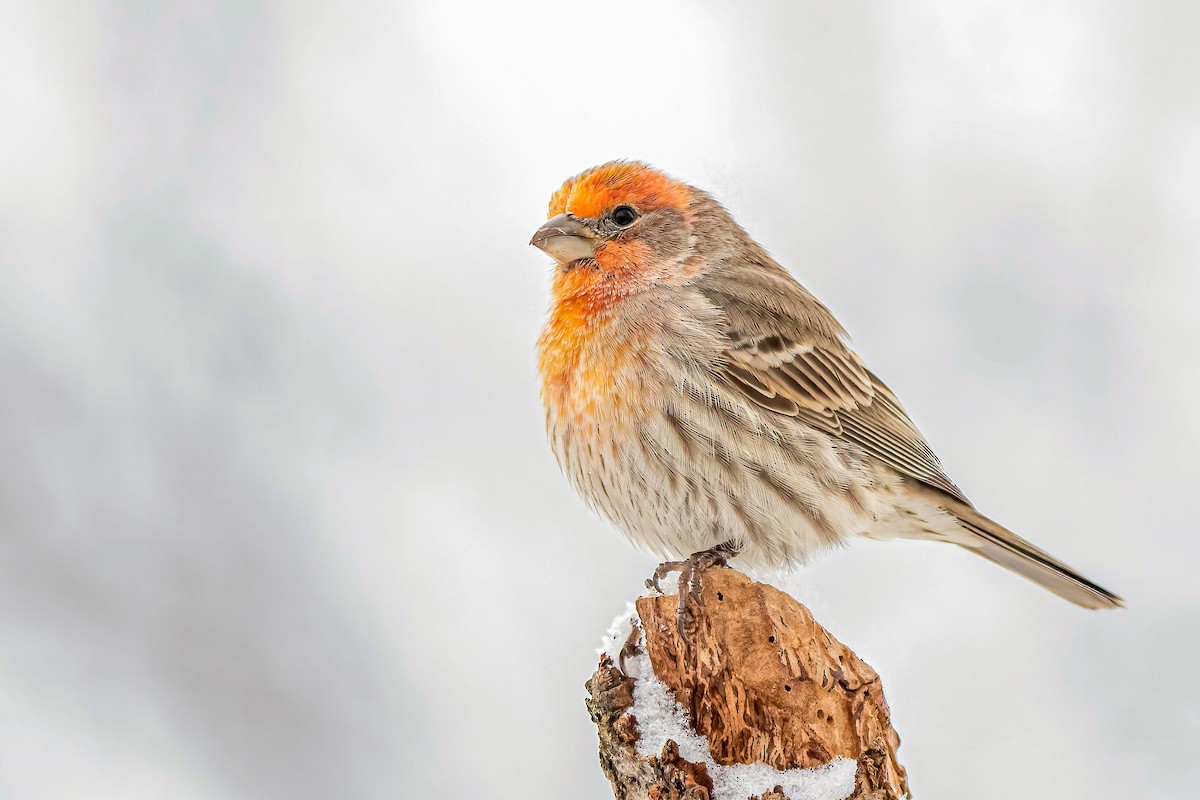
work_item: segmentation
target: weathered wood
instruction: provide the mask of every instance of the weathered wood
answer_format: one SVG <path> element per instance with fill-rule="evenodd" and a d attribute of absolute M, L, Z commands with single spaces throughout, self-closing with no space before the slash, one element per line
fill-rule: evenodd
<path fill-rule="evenodd" d="M 644 633 L 641 642 L 656 676 L 671 690 L 695 732 L 707 738 L 712 761 L 719 765 L 764 763 L 778 770 L 819 767 L 840 756 L 857 762 L 853 800 L 892 800 L 908 795 L 905 771 L 895 756 L 900 740 L 892 727 L 878 674 L 819 625 L 806 608 L 787 595 L 731 569 L 713 569 L 704 573 L 700 598 L 691 604 L 692 618 L 686 643 L 676 632 L 676 597 L 659 595 L 638 598 L 636 605 Z M 709 797 L 713 786 L 705 764 L 685 761 L 670 742 L 657 756 L 638 757 L 636 746 L 640 732 L 633 712 L 634 682 L 605 656 L 588 684 L 588 707 L 599 729 L 601 765 L 619 800 L 702 800 Z M 783 800 L 784 794 L 764 790 L 763 800 Z"/>

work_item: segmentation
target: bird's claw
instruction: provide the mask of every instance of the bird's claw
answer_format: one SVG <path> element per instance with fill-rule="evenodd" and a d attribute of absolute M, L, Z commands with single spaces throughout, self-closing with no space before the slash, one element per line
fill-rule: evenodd
<path fill-rule="evenodd" d="M 660 593 L 664 593 L 659 582 L 671 572 L 685 570 L 689 561 L 667 561 L 658 565 L 651 578 L 646 579 L 646 587 Z"/>
<path fill-rule="evenodd" d="M 645 582 L 648 587 L 661 593 L 660 581 L 671 572 L 678 571 L 677 629 L 681 639 L 686 644 L 691 644 L 686 632 L 687 625 L 694 618 L 688 607 L 688 599 L 699 601 L 702 587 L 701 575 L 705 570 L 719 566 L 725 566 L 729 558 L 736 554 L 739 549 L 731 542 L 727 542 L 712 548 L 694 553 L 683 561 L 665 561 L 657 567 L 652 577 Z"/>

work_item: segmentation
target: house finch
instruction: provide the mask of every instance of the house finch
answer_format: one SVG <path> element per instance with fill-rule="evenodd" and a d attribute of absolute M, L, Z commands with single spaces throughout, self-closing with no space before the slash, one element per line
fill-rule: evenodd
<path fill-rule="evenodd" d="M 1122 606 L 1121 599 L 977 511 L 949 477 L 895 396 L 845 343 L 845 331 L 828 309 L 785 271 L 710 195 L 638 162 L 611 162 L 569 179 L 551 198 L 548 220 L 530 241 L 555 259 L 550 315 L 539 341 L 539 370 L 549 438 L 561 468 L 579 493 L 637 544 L 669 560 L 655 572 L 654 584 L 670 571 L 680 570 L 679 610 L 682 633 L 688 595 L 698 592 L 701 571 L 735 556 L 749 566 L 775 568 L 796 565 L 855 536 L 936 540 L 953 543 L 997 563 L 1088 609 Z"/>

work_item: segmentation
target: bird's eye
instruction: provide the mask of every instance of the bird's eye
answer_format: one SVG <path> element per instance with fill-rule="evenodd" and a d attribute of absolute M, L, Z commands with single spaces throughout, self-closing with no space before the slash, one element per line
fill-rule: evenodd
<path fill-rule="evenodd" d="M 613 222 L 620 227 L 625 227 L 633 223 L 638 217 L 637 211 L 626 205 L 622 205 L 615 208 L 611 215 Z"/>

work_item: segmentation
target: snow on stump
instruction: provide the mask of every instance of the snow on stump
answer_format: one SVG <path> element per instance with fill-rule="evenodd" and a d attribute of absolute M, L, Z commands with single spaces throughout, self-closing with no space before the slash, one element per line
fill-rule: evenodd
<path fill-rule="evenodd" d="M 587 683 L 589 712 L 599 731 L 601 765 L 619 800 L 893 800 L 909 796 L 905 771 L 895 756 L 899 744 L 876 672 L 821 627 L 804 606 L 776 588 L 755 582 L 731 568 L 705 571 L 700 598 L 689 605 L 693 616 L 685 643 L 676 631 L 676 596 L 641 596 L 611 630 L 597 670 Z"/>

